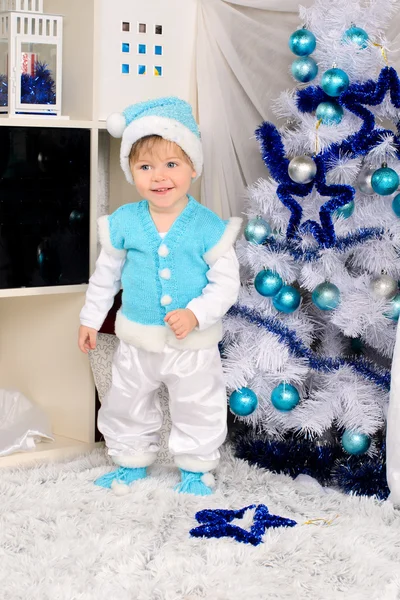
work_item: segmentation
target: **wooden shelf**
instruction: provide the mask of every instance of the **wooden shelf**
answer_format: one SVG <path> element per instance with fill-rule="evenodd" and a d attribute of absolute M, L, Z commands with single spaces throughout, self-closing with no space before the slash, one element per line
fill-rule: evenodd
<path fill-rule="evenodd" d="M 0 289 L 0 298 L 24 297 L 35 296 L 42 296 L 53 295 L 68 294 L 86 292 L 88 285 L 86 284 L 81 284 L 77 285 L 73 285 L 41 287 L 23 288 Z"/>
<path fill-rule="evenodd" d="M 42 461 L 52 460 L 58 460 L 75 456 L 86 453 L 96 448 L 100 448 L 104 445 L 100 442 L 96 443 L 87 443 L 60 436 L 54 436 L 54 442 L 44 441 L 37 444 L 35 449 L 29 452 L 24 452 L 16 453 L 6 456 L 0 458 L 0 468 L 24 466 Z"/>
<path fill-rule="evenodd" d="M 31 115 L 25 115 L 18 117 L 9 117 L 6 115 L 0 115 L 0 126 L 17 127 L 41 127 L 48 128 L 52 127 L 57 128 L 70 128 L 93 129 L 101 128 L 97 122 L 85 120 L 73 120 L 58 118 L 53 116 Z"/>

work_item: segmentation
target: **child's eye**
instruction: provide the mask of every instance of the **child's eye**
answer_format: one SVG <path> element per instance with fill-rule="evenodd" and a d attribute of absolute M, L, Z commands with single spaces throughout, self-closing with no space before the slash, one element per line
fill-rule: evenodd
<path fill-rule="evenodd" d="M 168 162 L 167 165 L 168 168 L 173 168 L 177 166 L 177 163 L 173 162 Z"/>
<path fill-rule="evenodd" d="M 146 171 L 150 169 L 150 165 L 142 165 L 140 168 L 140 170 L 142 170 Z"/>

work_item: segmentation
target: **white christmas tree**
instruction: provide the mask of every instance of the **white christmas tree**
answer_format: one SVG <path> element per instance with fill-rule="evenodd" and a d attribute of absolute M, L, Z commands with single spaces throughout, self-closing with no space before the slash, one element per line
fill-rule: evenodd
<path fill-rule="evenodd" d="M 282 93 L 274 108 L 277 117 L 286 121 L 279 130 L 272 123 L 263 123 L 256 133 L 269 174 L 249 188 L 245 212 L 248 218 L 244 239 L 236 247 L 242 267 L 242 288 L 239 301 L 226 318 L 223 356 L 232 412 L 248 426 L 247 432 L 236 435 L 236 454 L 262 466 L 294 475 L 304 472 L 330 483 L 335 482 L 347 490 L 386 497 L 388 491 L 385 476 L 385 426 L 390 384 L 390 366 L 400 308 L 400 196 L 398 192 L 400 167 L 400 139 L 397 127 L 400 120 L 400 84 L 395 70 L 389 66 L 390 48 L 383 33 L 399 4 L 396 0 L 344 1 L 317 0 L 311 9 L 299 8 L 303 27 L 292 34 L 288 44 L 295 55 L 291 70 L 299 85 L 293 90 Z"/>

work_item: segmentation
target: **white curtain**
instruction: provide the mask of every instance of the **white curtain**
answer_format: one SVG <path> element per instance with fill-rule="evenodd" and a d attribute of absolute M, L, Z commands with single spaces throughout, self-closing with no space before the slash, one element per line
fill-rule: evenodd
<path fill-rule="evenodd" d="M 285 89 L 293 87 L 294 83 L 289 74 L 290 65 L 294 57 L 288 47 L 288 39 L 291 33 L 301 25 L 297 12 L 299 4 L 297 0 L 233 0 L 229 3 L 222 0 L 199 0 L 197 48 L 198 107 L 205 157 L 205 166 L 202 184 L 202 202 L 224 218 L 241 215 L 245 187 L 266 173 L 254 135 L 255 128 L 265 119 L 272 120 L 271 103 Z M 302 3 L 308 7 L 313 0 L 307 0 Z"/>

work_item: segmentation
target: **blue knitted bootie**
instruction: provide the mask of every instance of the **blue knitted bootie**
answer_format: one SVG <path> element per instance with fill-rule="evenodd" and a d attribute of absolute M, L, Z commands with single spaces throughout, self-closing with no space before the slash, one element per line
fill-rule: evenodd
<path fill-rule="evenodd" d="M 120 467 L 117 469 L 104 475 L 96 480 L 95 480 L 94 484 L 101 487 L 111 489 L 118 495 L 122 495 L 128 492 L 129 490 L 128 486 L 135 481 L 147 477 L 147 468 L 134 468 Z"/>
<path fill-rule="evenodd" d="M 192 494 L 202 496 L 206 496 L 213 493 L 211 488 L 214 484 L 214 476 L 210 473 L 198 473 L 187 471 L 180 469 L 181 473 L 181 482 L 173 489 L 180 493 Z"/>

